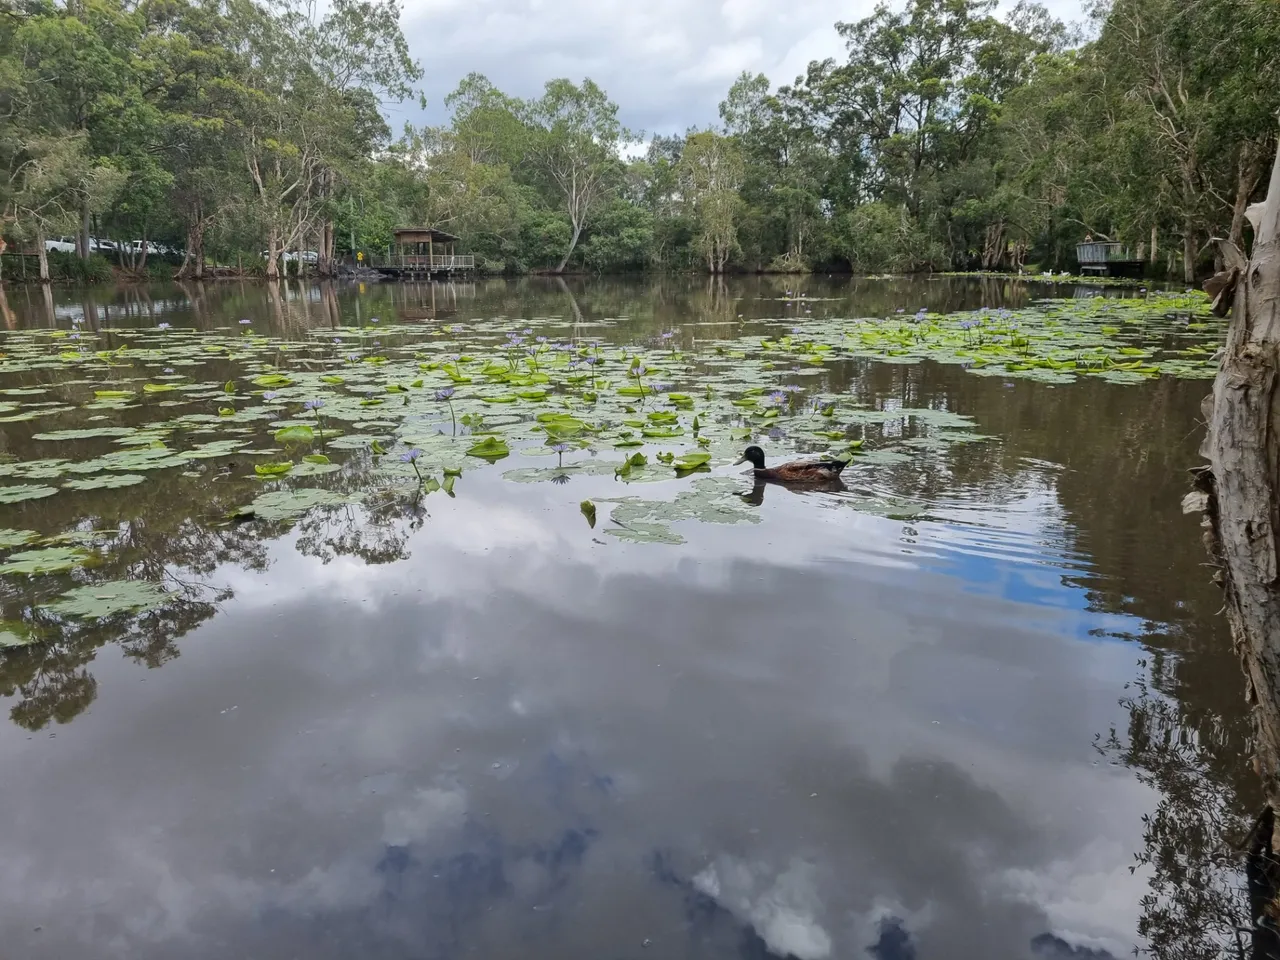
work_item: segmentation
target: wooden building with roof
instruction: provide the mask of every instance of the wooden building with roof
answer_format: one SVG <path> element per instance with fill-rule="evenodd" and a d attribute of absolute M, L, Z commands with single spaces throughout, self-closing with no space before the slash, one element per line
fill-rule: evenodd
<path fill-rule="evenodd" d="M 370 265 L 387 277 L 398 279 L 448 279 L 473 273 L 475 268 L 474 255 L 456 254 L 456 245 L 462 238 L 437 229 L 426 227 L 405 227 L 394 229 L 394 245 L 386 260 Z"/>

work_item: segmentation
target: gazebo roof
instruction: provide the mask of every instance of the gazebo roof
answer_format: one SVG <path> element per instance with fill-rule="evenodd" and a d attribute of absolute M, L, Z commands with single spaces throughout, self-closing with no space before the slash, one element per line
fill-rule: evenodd
<path fill-rule="evenodd" d="M 406 227 L 404 228 L 397 228 L 393 231 L 396 243 L 444 243 L 457 242 L 461 238 L 434 228 L 422 227 Z"/>

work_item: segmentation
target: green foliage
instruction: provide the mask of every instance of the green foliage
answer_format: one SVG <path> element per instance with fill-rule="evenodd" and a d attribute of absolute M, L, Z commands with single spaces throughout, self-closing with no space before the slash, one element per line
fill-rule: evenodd
<path fill-rule="evenodd" d="M 484 271 L 827 270 L 879 271 L 1073 269 L 1076 244 L 1087 235 L 1123 243 L 1152 270 L 1193 278 L 1209 236 L 1248 237 L 1243 211 L 1260 193 L 1275 146 L 1274 116 L 1280 107 L 1280 4 L 1246 0 L 1119 0 L 1094 6 L 1088 43 L 1030 2 L 1000 15 L 993 0 L 908 0 L 835 27 L 848 55 L 814 63 L 792 84 L 774 88 L 763 75 L 742 74 L 720 106 L 722 129 L 653 137 L 643 158 L 626 160 L 633 137 L 618 121 L 618 106 L 591 80 L 551 79 L 535 99 L 514 98 L 472 73 L 446 99 L 450 121 L 393 137 L 381 104 L 414 99 L 422 69 L 410 56 L 393 0 L 214 4 L 183 0 L 154 5 L 98 0 L 91 4 L 26 4 L 0 21 L 0 222 L 15 249 L 34 250 L 53 237 L 76 237 L 80 253 L 49 253 L 50 280 L 105 281 L 113 269 L 138 277 L 200 276 L 212 264 L 270 278 L 304 268 L 292 251 L 317 249 L 315 268 L 327 272 L 334 257 L 387 254 L 397 224 L 428 224 L 456 234 Z M 123 242 L 107 259 L 84 247 L 90 231 Z M 7 259 L 6 276 L 37 273 L 30 260 Z"/>

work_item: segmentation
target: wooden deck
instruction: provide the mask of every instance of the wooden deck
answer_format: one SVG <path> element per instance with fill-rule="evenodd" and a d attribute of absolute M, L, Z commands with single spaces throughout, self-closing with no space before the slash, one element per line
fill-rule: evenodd
<path fill-rule="evenodd" d="M 473 274 L 475 267 L 475 258 L 471 255 L 394 255 L 369 263 L 370 267 L 387 277 L 397 279 L 447 279 Z"/>
<path fill-rule="evenodd" d="M 1128 246 L 1118 242 L 1089 241 L 1077 244 L 1077 257 L 1082 273 L 1097 273 L 1102 276 L 1121 275 L 1141 275 L 1144 260 L 1134 256 Z"/>

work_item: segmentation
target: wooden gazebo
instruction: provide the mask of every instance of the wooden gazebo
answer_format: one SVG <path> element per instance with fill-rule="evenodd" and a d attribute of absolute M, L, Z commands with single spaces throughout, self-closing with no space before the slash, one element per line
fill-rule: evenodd
<path fill-rule="evenodd" d="M 1077 257 L 1082 273 L 1096 273 L 1103 276 L 1120 275 L 1140 275 L 1143 268 L 1143 261 L 1133 255 L 1129 247 L 1119 242 L 1103 241 L 1095 241 L 1090 239 L 1077 244 Z"/>
<path fill-rule="evenodd" d="M 470 255 L 458 255 L 455 251 L 459 237 L 434 228 L 420 227 L 408 227 L 394 229 L 394 248 L 385 264 L 378 264 L 374 267 L 386 275 L 397 277 L 428 277 L 437 276 L 450 277 L 457 274 L 471 273 L 474 269 L 474 257 Z"/>

